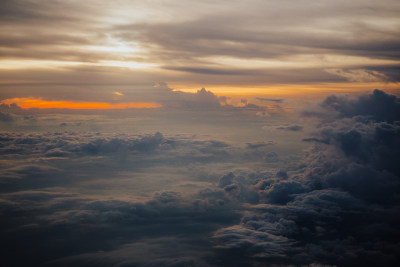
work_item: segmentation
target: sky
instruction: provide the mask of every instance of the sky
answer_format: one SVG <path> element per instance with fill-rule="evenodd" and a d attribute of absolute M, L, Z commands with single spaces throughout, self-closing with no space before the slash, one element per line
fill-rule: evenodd
<path fill-rule="evenodd" d="M 388 0 L 376 1 L 353 1 L 265 0 L 234 1 L 124 0 L 116 1 L 2 0 L 0 7 L 0 244 L 6 256 L 1 259 L 3 266 L 197 266 L 398 266 L 400 261 L 400 170 L 398 164 L 400 157 L 400 2 Z"/>

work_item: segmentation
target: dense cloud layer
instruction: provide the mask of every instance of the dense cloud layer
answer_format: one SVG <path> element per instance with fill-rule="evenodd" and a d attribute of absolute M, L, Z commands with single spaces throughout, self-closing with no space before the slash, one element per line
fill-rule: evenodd
<path fill-rule="evenodd" d="M 342 266 L 395 266 L 400 262 L 398 242 L 400 235 L 399 223 L 400 197 L 400 175 L 398 164 L 400 147 L 399 102 L 398 97 L 376 90 L 372 94 L 364 95 L 356 99 L 341 98 L 334 96 L 328 97 L 322 104 L 328 113 L 334 111 L 329 117 L 330 121 L 324 121 L 315 139 L 325 141 L 317 143 L 300 165 L 298 170 L 289 178 L 255 180 L 250 187 L 260 196 L 260 204 L 253 206 L 247 215 L 243 217 L 240 225 L 230 227 L 217 231 L 215 235 L 219 249 L 242 252 L 244 256 L 259 262 L 286 264 L 303 264 L 318 263 Z"/>
<path fill-rule="evenodd" d="M 250 142 L 240 145 L 222 141 L 182 135 L 168 136 L 159 133 L 144 135 L 131 135 L 82 132 L 15 133 L 1 133 L 1 177 L 0 212 L 2 217 L 0 239 L 7 255 L 2 261 L 11 266 L 18 266 L 43 264 L 50 266 L 259 266 L 267 265 L 296 266 L 395 266 L 399 264 L 400 213 L 400 173 L 397 162 L 400 149 L 400 129 L 397 97 L 376 90 L 371 94 L 353 98 L 329 96 L 317 112 L 308 112 L 307 116 L 314 114 L 319 126 L 311 139 L 318 140 L 300 162 L 276 152 L 280 141 Z M 286 134 L 301 134 L 296 124 L 283 123 L 279 132 Z M 372 102 L 382 108 L 377 111 L 366 109 Z"/>
<path fill-rule="evenodd" d="M 58 132 L 54 133 L 2 133 L 0 152 L 2 156 L 1 167 L 1 190 L 0 211 L 2 219 L 1 226 L 1 244 L 8 256 L 2 262 L 10 266 L 36 265 L 45 263 L 50 266 L 107 266 L 111 265 L 158 266 L 208 266 L 206 259 L 213 256 L 209 235 L 222 226 L 238 222 L 240 205 L 230 194 L 214 186 L 219 177 L 218 168 L 227 169 L 234 162 L 243 162 L 254 153 L 273 149 L 272 145 L 259 148 L 254 152 L 254 148 L 240 148 L 221 141 L 198 139 L 182 136 L 165 137 L 161 133 L 139 136 L 111 134 Z M 214 168 L 206 172 L 202 169 L 206 166 Z M 249 163 L 254 161 L 254 156 L 249 159 Z M 173 250 L 172 243 L 177 245 Z"/>

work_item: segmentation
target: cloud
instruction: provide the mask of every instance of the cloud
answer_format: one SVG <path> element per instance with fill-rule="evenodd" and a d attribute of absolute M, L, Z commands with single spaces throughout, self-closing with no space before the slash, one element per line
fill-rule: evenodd
<path fill-rule="evenodd" d="M 104 92 L 100 93 L 97 99 L 102 102 L 97 102 L 91 99 L 91 101 L 79 98 L 74 101 L 66 101 L 60 98 L 56 95 L 49 95 L 45 93 L 50 98 L 44 99 L 39 93 L 37 97 L 25 98 L 11 98 L 0 100 L 0 110 L 4 112 L 19 114 L 42 113 L 92 113 L 105 112 L 109 109 L 109 114 L 118 112 L 118 110 L 153 108 L 179 109 L 187 111 L 191 111 L 196 110 L 196 112 L 202 111 L 216 110 L 221 108 L 221 103 L 226 103 L 226 98 L 217 96 L 212 92 L 203 88 L 194 93 L 185 92 L 171 89 L 166 83 L 162 83 L 152 84 L 148 83 L 142 86 L 146 89 L 138 92 L 132 90 L 124 92 L 123 103 L 120 98 L 110 99 L 109 92 Z M 129 102 L 129 99 L 135 100 L 141 100 L 141 102 Z M 79 97 L 86 97 L 84 91 Z"/>
<path fill-rule="evenodd" d="M 0 121 L 5 122 L 9 122 L 13 121 L 13 117 L 8 113 L 6 113 L 0 112 Z"/>
<path fill-rule="evenodd" d="M 281 103 L 285 100 L 284 99 L 274 98 L 269 98 L 259 97 L 254 98 L 260 101 L 264 101 L 269 102 L 269 101 L 274 102 Z"/>
<path fill-rule="evenodd" d="M 400 234 L 397 211 L 400 207 L 400 172 L 394 159 L 398 158 L 400 131 L 396 112 L 388 112 L 396 110 L 399 99 L 376 89 L 372 94 L 364 95 L 354 99 L 343 97 L 330 96 L 321 104 L 327 113 L 332 113 L 330 121 L 322 120 L 319 131 L 314 139 L 326 141 L 317 143 L 299 165 L 298 170 L 281 179 L 271 176 L 260 177 L 256 179 L 248 177 L 241 185 L 260 196 L 256 205 L 248 205 L 249 209 L 239 225 L 218 230 L 214 236 L 223 256 L 226 250 L 240 254 L 242 259 L 261 264 L 324 264 L 342 266 L 352 266 L 356 265 L 371 266 L 379 265 L 392 266 L 399 262 L 396 239 Z M 367 107 L 377 107 L 378 112 Z"/>
<path fill-rule="evenodd" d="M 51 266 L 106 266 L 110 265 L 161 266 L 206 266 L 309 265 L 352 266 L 360 264 L 364 266 L 395 266 L 400 261 L 397 243 L 400 233 L 397 214 L 400 206 L 400 173 L 397 162 L 399 147 L 399 125 L 397 117 L 386 110 L 397 106 L 398 98 L 378 90 L 370 94 L 352 98 L 330 96 L 319 106 L 330 118 L 316 117 L 319 124 L 312 138 L 325 141 L 316 143 L 300 162 L 291 160 L 279 148 L 279 141 L 254 141 L 236 145 L 223 141 L 185 135 L 150 134 L 138 135 L 84 132 L 55 132 L 1 133 L 1 176 L 0 213 L 2 217 L 0 239 L 7 255 L 4 263 L 17 265 L 36 264 L 47 264 Z M 366 112 L 364 108 L 369 103 L 385 104 L 380 112 Z M 207 90 L 199 90 L 200 97 L 215 99 Z"/>
<path fill-rule="evenodd" d="M 168 92 L 169 97 L 163 101 L 171 107 L 189 107 L 192 109 L 207 109 L 211 108 L 215 109 L 221 106 L 219 98 L 215 94 L 210 91 L 207 91 L 204 87 L 193 94 L 177 91 L 173 91 L 170 89 L 166 89 L 171 91 Z"/>
<path fill-rule="evenodd" d="M 339 116 L 346 117 L 364 116 L 370 119 L 377 121 L 386 121 L 391 123 L 394 121 L 400 121 L 400 100 L 396 96 L 388 94 L 380 90 L 375 89 L 372 94 L 366 94 L 357 99 L 350 99 L 346 97 L 340 97 L 333 95 L 327 98 L 322 104 L 322 106 L 330 108 L 338 112 Z"/>
<path fill-rule="evenodd" d="M 384 74 L 377 71 L 362 69 L 326 69 L 327 72 L 330 73 L 343 77 L 347 79 L 352 82 L 364 82 L 362 83 L 371 82 L 386 82 L 390 81 L 389 77 L 388 77 Z"/>
<path fill-rule="evenodd" d="M 171 267 L 188 266 L 214 266 L 209 264 L 200 258 L 209 256 L 206 252 L 200 251 L 190 247 L 186 240 L 172 237 L 168 237 L 166 238 L 156 238 L 149 240 L 146 242 L 141 241 L 124 245 L 117 249 L 112 251 L 102 251 L 82 254 L 48 262 L 45 266 L 111 266 L 167 266 Z"/>
<path fill-rule="evenodd" d="M 23 110 L 16 104 L 15 103 L 7 104 L 4 103 L 0 104 L 0 112 L 6 113 L 19 114 L 23 114 Z"/>
<path fill-rule="evenodd" d="M 300 131 L 304 128 L 302 126 L 296 125 L 293 125 L 289 126 L 285 126 L 277 127 L 276 129 L 280 130 L 291 131 Z"/>
<path fill-rule="evenodd" d="M 155 9 L 152 4 L 125 1 L 121 7 L 95 0 L 92 4 L 75 2 L 57 3 L 7 0 L 1 2 L 1 27 L 4 34 L 0 35 L 1 55 L 7 69 L 2 70 L 1 78 L 7 82 L 2 84 L 1 97 L 9 98 L 33 96 L 62 96 L 67 100 L 82 98 L 103 101 L 114 91 L 121 92 L 129 85 L 137 92 L 142 91 L 142 84 L 157 81 L 165 81 L 176 84 L 235 86 L 263 85 L 267 83 L 296 84 L 308 82 L 379 81 L 396 81 L 399 55 L 399 40 L 396 29 L 398 7 L 396 1 L 386 0 L 384 4 L 372 2 L 343 2 L 326 3 L 316 6 L 309 1 L 293 4 L 289 8 L 284 3 L 251 1 L 247 7 L 237 0 L 227 9 L 225 3 L 192 3 L 183 5 L 175 0 L 171 0 Z M 92 94 L 92 85 L 96 85 L 96 94 Z M 141 10 L 133 16 L 131 10 Z M 349 38 L 349 36 L 363 36 L 359 38 Z M 337 25 L 330 21 L 341 21 Z M 136 75 L 132 80 L 132 70 Z"/>
<path fill-rule="evenodd" d="M 242 70 L 233 70 L 223 69 L 201 68 L 181 67 L 164 67 L 165 69 L 170 70 L 193 73 L 199 74 L 216 75 L 244 75 L 249 73 L 248 71 Z"/>
<path fill-rule="evenodd" d="M 156 266 L 178 266 L 190 263 L 196 266 L 206 266 L 206 257 L 210 248 L 206 241 L 206 233 L 238 219 L 238 214 L 232 209 L 226 209 L 230 205 L 228 199 L 224 199 L 223 205 L 215 201 L 213 195 L 200 195 L 196 195 L 188 199 L 183 197 L 177 192 L 164 191 L 157 193 L 148 201 L 142 202 L 120 201 L 86 197 L 81 197 L 75 194 L 57 193 L 51 193 L 44 191 L 23 191 L 3 195 L 3 200 L 0 204 L 0 211 L 4 219 L 1 226 L 9 231 L 1 231 L 2 242 L 9 244 L 5 250 L 10 257 L 4 258 L 5 264 L 13 264 L 21 266 L 27 263 L 34 264 L 41 264 L 45 263 L 50 266 L 97 266 L 133 264 L 137 266 L 147 266 L 152 263 Z M 170 245 L 176 242 L 180 250 Z M 14 257 L 22 252 L 26 257 Z M 18 215 L 12 213 L 18 211 Z"/>

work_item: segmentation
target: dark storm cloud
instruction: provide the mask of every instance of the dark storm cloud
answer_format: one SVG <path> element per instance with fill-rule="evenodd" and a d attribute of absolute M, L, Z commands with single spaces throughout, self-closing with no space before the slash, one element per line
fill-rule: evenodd
<path fill-rule="evenodd" d="M 283 169 L 276 166 L 267 170 L 265 163 L 271 164 L 279 158 L 270 142 L 253 142 L 242 148 L 217 140 L 197 140 L 192 137 L 165 136 L 160 133 L 138 136 L 66 132 L 41 134 L 5 133 L 1 134 L 2 172 L 2 191 L 0 205 L 2 231 L 0 240 L 6 244 L 7 264 L 13 262 L 21 266 L 27 263 L 46 263 L 52 266 L 106 266 L 110 265 L 157 266 L 175 266 L 191 264 L 195 266 L 250 266 L 278 264 L 285 265 L 396 266 L 399 261 L 400 216 L 400 172 L 397 162 L 400 150 L 398 117 L 386 111 L 398 106 L 398 98 L 380 91 L 352 99 L 329 96 L 320 108 L 330 115 L 328 120 L 321 120 L 318 130 L 312 138 L 326 140 L 315 145 L 300 163 L 286 162 Z M 129 180 L 135 180 L 153 170 L 150 181 L 162 183 L 157 177 L 169 167 L 176 169 L 172 176 L 192 174 L 185 178 L 186 185 L 178 190 L 159 190 L 145 199 L 111 199 L 107 196 L 80 193 L 72 189 L 110 187 L 120 182 L 117 175 L 130 170 Z M 379 112 L 365 111 L 364 106 L 372 103 L 381 108 Z M 169 247 L 178 242 L 176 254 Z M 189 171 L 203 166 L 208 171 Z M 251 171 L 258 161 L 258 171 Z M 222 165 L 226 164 L 223 172 L 218 172 Z M 208 92 L 198 92 L 209 97 Z M 123 180 L 125 188 L 128 180 Z"/>
<path fill-rule="evenodd" d="M 142 136 L 107 135 L 101 134 L 61 132 L 63 133 L 2 133 L 1 138 L 2 170 L 1 174 L 2 190 L 0 205 L 1 221 L 1 241 L 7 255 L 3 260 L 4 264 L 13 264 L 17 266 L 42 264 L 46 263 L 51 266 L 107 266 L 111 264 L 132 264 L 136 266 L 177 266 L 181 265 L 206 266 L 216 262 L 208 236 L 218 228 L 238 222 L 240 206 L 237 200 L 243 198 L 253 202 L 254 196 L 239 188 L 216 188 L 210 183 L 211 188 L 200 187 L 200 191 L 184 196 L 186 192 L 160 191 L 146 201 L 111 200 L 106 196 L 102 197 L 70 191 L 78 186 L 84 188 L 99 187 L 96 181 L 106 179 L 108 188 L 116 183 L 116 176 L 121 172 L 139 168 L 148 170 L 172 164 L 178 167 L 196 163 L 217 163 L 232 159 L 231 153 L 241 154 L 239 147 L 233 151 L 231 146 L 224 142 L 213 140 L 193 140 L 189 138 L 165 137 L 159 133 Z M 173 250 L 177 253 L 171 254 L 171 245 L 175 242 L 180 244 Z M 234 181 L 243 180 L 242 176 L 236 172 Z M 129 180 L 138 179 L 131 173 Z M 89 181 L 93 181 L 88 185 L 81 184 Z"/>
<path fill-rule="evenodd" d="M 208 237 L 214 231 L 223 226 L 238 222 L 240 205 L 233 192 L 213 187 L 213 182 L 208 182 L 209 188 L 203 185 L 188 195 L 186 191 L 160 191 L 143 201 L 111 199 L 105 196 L 87 194 L 74 191 L 75 188 L 99 189 L 103 186 L 109 188 L 115 185 L 126 186 L 126 181 L 116 181 L 121 172 L 140 169 L 146 172 L 136 174 L 132 173 L 127 177 L 133 182 L 152 169 L 153 176 L 171 177 L 176 179 L 172 174 L 164 173 L 163 166 L 173 165 L 177 175 L 189 164 L 216 164 L 235 158 L 242 160 L 240 148 L 233 148 L 227 143 L 215 140 L 195 140 L 191 138 L 165 137 L 159 132 L 151 135 L 135 136 L 109 134 L 58 132 L 54 133 L 1 133 L 1 151 L 2 157 L 0 212 L 2 218 L 0 236 L 2 247 L 6 247 L 5 253 L 9 256 L 3 258 L 3 264 L 17 266 L 47 264 L 51 266 L 107 266 L 111 265 L 158 266 L 213 266 L 214 257 Z M 150 185 L 161 181 L 155 177 L 150 177 L 157 180 L 146 182 Z M 186 181 L 204 178 L 187 177 Z M 172 247 L 175 242 L 180 245 Z M 232 158 L 231 154 L 238 154 Z"/>
<path fill-rule="evenodd" d="M 2 216 L 2 227 L 9 230 L 1 233 L 1 241 L 4 246 L 9 257 L 5 258 L 5 264 L 13 264 L 21 266 L 27 263 L 32 265 L 46 263 L 51 266 L 109 266 L 109 264 L 138 264 L 134 266 L 148 266 L 153 263 L 157 266 L 178 266 L 187 262 L 198 264 L 210 248 L 205 235 L 221 226 L 238 220 L 238 214 L 230 207 L 229 200 L 222 195 L 222 199 L 216 199 L 211 195 L 194 196 L 190 199 L 185 199 L 177 192 L 164 192 L 156 193 L 153 198 L 146 202 L 137 202 L 101 200 L 94 200 L 87 197 L 83 198 L 73 195 L 35 191 L 24 191 L 14 194 L 2 195 L 7 202 L 1 202 L 0 209 Z M 180 250 L 174 249 L 175 253 L 171 254 L 171 245 L 178 241 Z M 26 257 L 14 257 L 22 252 Z M 139 254 L 136 249 L 142 247 Z M 92 251 L 103 251 L 100 254 Z"/>
<path fill-rule="evenodd" d="M 376 89 L 372 94 L 363 95 L 355 99 L 331 96 L 322 103 L 327 112 L 333 113 L 330 121 L 322 121 L 320 131 L 315 138 L 326 140 L 317 144 L 300 164 L 299 169 L 287 177 L 279 179 L 273 176 L 260 176 L 256 179 L 250 175 L 241 185 L 248 191 L 256 192 L 260 204 L 252 206 L 254 210 L 243 217 L 240 225 L 217 230 L 215 237 L 222 257 L 235 251 L 241 255 L 241 260 L 269 264 L 309 264 L 313 263 L 343 266 L 361 265 L 366 266 L 393 266 L 399 263 L 397 240 L 400 236 L 399 222 L 400 198 L 400 173 L 397 162 L 399 157 L 400 145 L 399 119 L 396 110 L 399 98 Z M 231 179 L 225 179 L 231 183 Z"/>
<path fill-rule="evenodd" d="M 324 107 L 330 108 L 338 112 L 340 116 L 344 117 L 348 117 L 352 118 L 356 116 L 362 116 L 369 120 L 369 119 L 380 122 L 385 121 L 389 123 L 400 120 L 400 100 L 396 96 L 388 94 L 380 90 L 376 89 L 372 94 L 367 94 L 362 96 L 358 99 L 350 99 L 346 97 L 340 97 L 333 95 L 327 98 L 321 105 Z"/>

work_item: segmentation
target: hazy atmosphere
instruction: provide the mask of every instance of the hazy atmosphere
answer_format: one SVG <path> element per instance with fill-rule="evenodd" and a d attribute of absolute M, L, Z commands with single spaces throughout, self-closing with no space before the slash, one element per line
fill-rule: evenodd
<path fill-rule="evenodd" d="M 3 0 L 0 4 L 0 244 L 2 248 L 1 266 L 194 266 L 198 267 L 237 266 L 399 266 L 400 259 L 400 1 L 287 1 L 217 1 L 113 1 Z"/>

